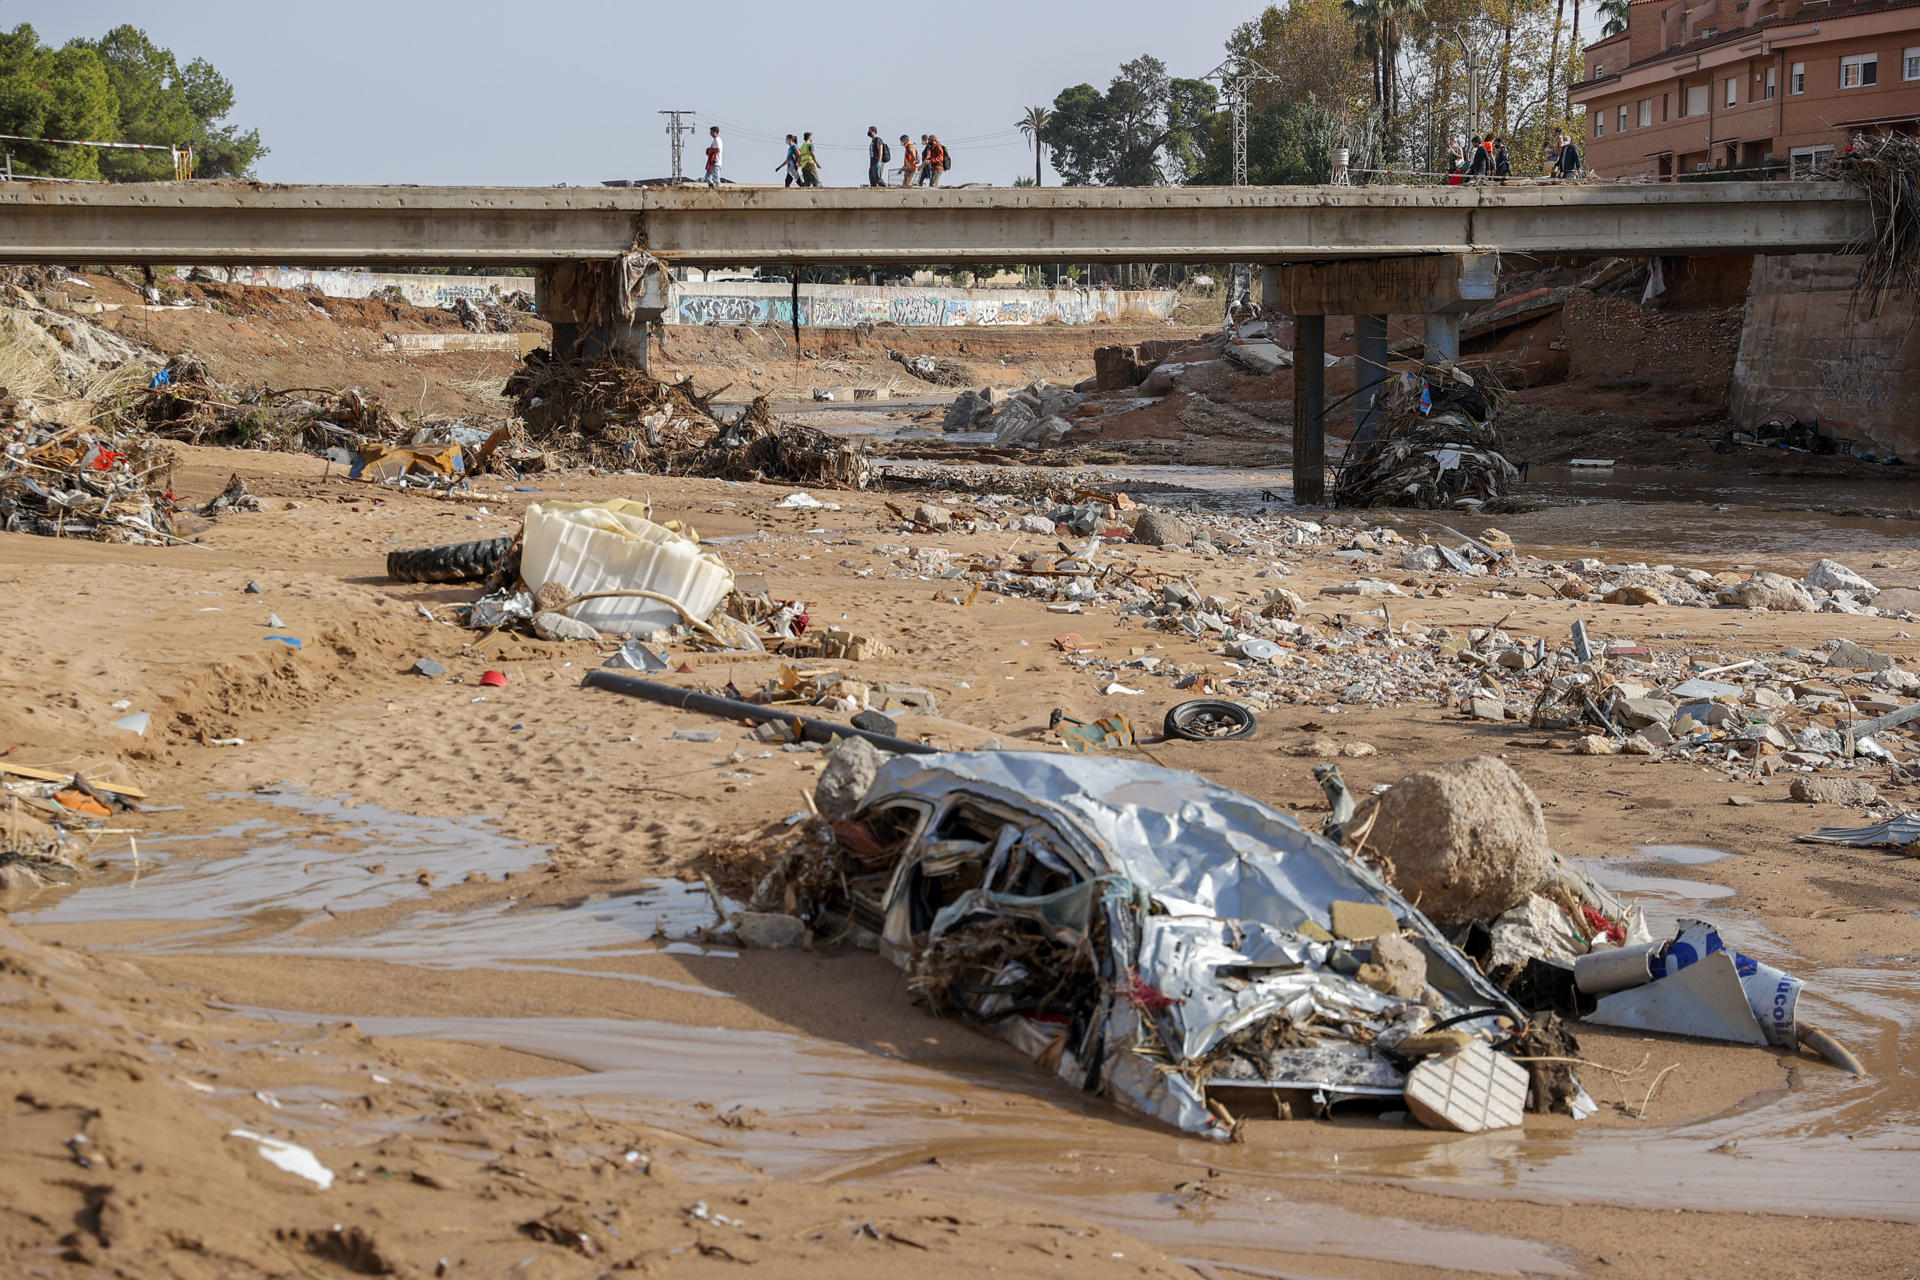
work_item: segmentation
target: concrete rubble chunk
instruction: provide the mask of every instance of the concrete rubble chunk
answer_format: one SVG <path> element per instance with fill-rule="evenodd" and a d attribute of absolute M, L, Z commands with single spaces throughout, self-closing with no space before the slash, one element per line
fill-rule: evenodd
<path fill-rule="evenodd" d="M 1869 595 L 1877 594 L 1878 590 L 1872 583 L 1846 566 L 1832 559 L 1821 559 L 1811 567 L 1803 580 L 1804 585 L 1811 590 L 1834 591 L 1846 591 Z"/>
<path fill-rule="evenodd" d="M 1293 366 L 1292 352 L 1269 341 L 1253 341 L 1227 345 L 1224 352 L 1226 359 L 1247 369 L 1256 374 L 1268 375 Z"/>
<path fill-rule="evenodd" d="M 830 753 L 814 793 L 815 806 L 823 818 L 830 822 L 844 821 L 852 816 L 869 790 L 880 768 L 889 756 L 863 738 L 841 738 Z"/>
<path fill-rule="evenodd" d="M 1879 672 L 1892 668 L 1897 664 L 1892 656 L 1874 652 L 1850 640 L 1842 640 L 1828 653 L 1826 661 L 1829 667 L 1845 670 L 1869 672 Z"/>
<path fill-rule="evenodd" d="M 1051 535 L 1056 532 L 1056 525 L 1052 520 L 1043 515 L 1035 514 L 1028 514 L 1020 518 L 1019 527 L 1021 532 Z"/>
<path fill-rule="evenodd" d="M 1409 774 L 1380 795 L 1363 800 L 1346 829 L 1357 832 L 1372 818 L 1368 842 L 1391 866 L 1393 883 L 1444 930 L 1472 921 L 1488 921 L 1524 901 L 1554 864 L 1541 804 L 1524 782 L 1505 762 L 1484 755 Z"/>
<path fill-rule="evenodd" d="M 951 524 L 953 517 L 952 510 L 934 503 L 921 503 L 914 509 L 912 517 L 916 523 L 935 528 L 945 528 Z"/>
<path fill-rule="evenodd" d="M 1629 727 L 1637 729 L 1650 724 L 1670 725 L 1675 718 L 1676 710 L 1674 704 L 1661 699 L 1648 697 L 1624 699 L 1615 704 L 1616 711 Z"/>
<path fill-rule="evenodd" d="M 1781 612 L 1815 612 L 1817 607 L 1812 597 L 1801 583 L 1777 573 L 1759 571 L 1744 581 L 1722 588 L 1718 595 L 1721 603 L 1745 608 Z"/>
<path fill-rule="evenodd" d="M 532 620 L 532 626 L 537 637 L 549 641 L 570 640 L 599 641 L 601 637 L 599 631 L 589 624 L 559 612 L 548 611 L 536 614 Z"/>
<path fill-rule="evenodd" d="M 1419 999 L 1425 986 L 1427 967 L 1425 956 L 1407 937 L 1398 932 L 1383 932 L 1373 939 L 1370 960 L 1362 965 L 1357 976 L 1363 983 L 1393 998 L 1410 1001 Z"/>
<path fill-rule="evenodd" d="M 733 931 L 743 946 L 753 949 L 793 949 L 803 944 L 808 931 L 806 924 L 795 916 L 779 913 L 743 911 L 735 914 L 731 919 Z"/>
<path fill-rule="evenodd" d="M 1184 546 L 1192 542 L 1194 535 L 1192 528 L 1184 519 L 1170 513 L 1157 511 L 1146 511 L 1141 514 L 1133 529 L 1132 540 L 1143 545 L 1162 546 Z"/>
<path fill-rule="evenodd" d="M 1876 594 L 1873 601 L 1874 605 L 1884 613 L 1905 612 L 1920 613 L 1920 588 L 1902 588 L 1883 589 Z"/>
<path fill-rule="evenodd" d="M 1863 779 L 1822 777 L 1797 777 L 1790 783 L 1789 794 L 1793 800 L 1809 803 L 1842 805 L 1848 807 L 1865 807 L 1879 802 L 1881 798 L 1876 786 Z"/>

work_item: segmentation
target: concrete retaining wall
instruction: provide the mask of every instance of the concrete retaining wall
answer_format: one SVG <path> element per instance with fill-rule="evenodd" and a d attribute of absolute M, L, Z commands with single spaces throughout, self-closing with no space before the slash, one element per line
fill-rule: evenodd
<path fill-rule="evenodd" d="M 800 285 L 799 322 L 802 327 L 844 327 L 889 323 L 902 326 L 1015 326 L 1054 323 L 1077 325 L 1119 322 L 1149 323 L 1169 319 L 1179 299 L 1176 291 L 974 289 L 918 287 Z M 671 325 L 788 326 L 794 322 L 792 286 L 766 283 L 715 282 L 673 284 L 665 320 Z"/>
<path fill-rule="evenodd" d="M 1920 313 L 1913 298 L 1890 299 L 1880 315 L 1871 318 L 1852 312 L 1849 302 L 1859 260 L 1834 254 L 1757 257 L 1731 386 L 1730 414 L 1737 423 L 1750 426 L 1775 418 L 1820 421 L 1831 434 L 1861 440 L 1872 452 L 1920 460 Z"/>
<path fill-rule="evenodd" d="M 217 280 L 231 284 L 288 288 L 316 285 L 325 296 L 362 299 L 388 286 L 397 286 L 408 303 L 421 307 L 440 308 L 450 306 L 456 298 L 464 297 L 477 301 L 491 295 L 502 296 L 518 291 L 533 295 L 535 282 L 533 276 L 462 276 L 375 272 L 356 269 L 310 269 L 245 266 L 229 268 L 214 267 L 200 268 Z"/>

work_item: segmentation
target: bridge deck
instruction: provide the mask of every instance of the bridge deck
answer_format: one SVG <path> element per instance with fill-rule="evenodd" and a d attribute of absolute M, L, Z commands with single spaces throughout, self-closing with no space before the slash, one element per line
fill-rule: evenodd
<path fill-rule="evenodd" d="M 1864 197 L 1836 183 L 1558 184 L 1460 187 L 833 189 L 735 188 L 560 188 L 292 186 L 234 182 L 86 185 L 0 182 L 0 261 L 244 265 L 527 265 L 615 255 L 637 242 L 673 262 L 700 265 L 1299 261 L 1480 250 L 1517 254 L 1625 255 L 1835 251 L 1864 236 L 1871 221 Z"/>

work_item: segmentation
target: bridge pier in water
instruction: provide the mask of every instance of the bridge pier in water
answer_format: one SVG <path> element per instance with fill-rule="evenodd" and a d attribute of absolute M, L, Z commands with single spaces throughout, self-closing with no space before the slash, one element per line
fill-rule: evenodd
<path fill-rule="evenodd" d="M 1466 252 L 1263 267 L 1263 300 L 1271 310 L 1277 304 L 1295 317 L 1293 500 L 1307 506 L 1326 501 L 1325 418 L 1325 370 L 1326 316 L 1352 316 L 1355 354 L 1354 440 L 1369 440 L 1375 429 L 1378 396 L 1386 377 L 1389 355 L 1387 322 L 1391 315 L 1425 315 L 1427 360 L 1458 361 L 1460 314 L 1492 300 L 1497 293 L 1498 253 Z"/>

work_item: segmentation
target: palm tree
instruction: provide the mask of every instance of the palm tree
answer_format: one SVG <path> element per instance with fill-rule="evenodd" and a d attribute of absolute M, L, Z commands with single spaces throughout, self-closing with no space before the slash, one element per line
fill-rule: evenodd
<path fill-rule="evenodd" d="M 1035 173 L 1033 186 L 1042 185 L 1042 160 L 1043 136 L 1053 117 L 1053 112 L 1044 106 L 1029 106 L 1017 126 L 1035 145 Z"/>
<path fill-rule="evenodd" d="M 1603 36 L 1613 36 L 1626 29 L 1628 21 L 1628 11 L 1630 0 L 1600 0 L 1599 9 L 1604 21 Z"/>

